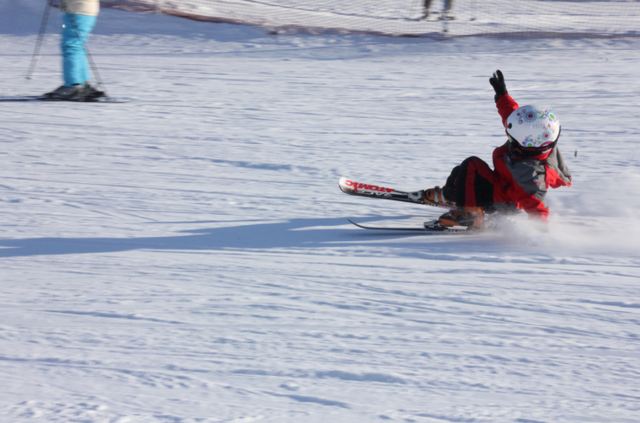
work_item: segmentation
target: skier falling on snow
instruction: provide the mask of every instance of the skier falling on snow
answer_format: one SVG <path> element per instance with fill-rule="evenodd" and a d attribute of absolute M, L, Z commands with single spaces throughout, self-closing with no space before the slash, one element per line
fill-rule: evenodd
<path fill-rule="evenodd" d="M 562 157 L 557 145 L 561 129 L 560 123 L 554 112 L 547 108 L 529 105 L 521 107 L 508 93 L 502 72 L 498 69 L 489 80 L 495 91 L 495 101 L 509 140 L 493 152 L 494 171 L 479 157 L 469 157 L 453 169 L 444 186 L 410 193 L 409 198 L 414 201 L 433 205 L 450 206 L 451 210 L 440 217 L 437 222 L 441 227 L 465 226 L 471 229 L 483 229 L 485 213 L 504 212 L 518 208 L 528 213 L 529 217 L 544 223 L 548 221 L 549 210 L 544 201 L 548 187 L 571 186 L 571 174 Z"/>

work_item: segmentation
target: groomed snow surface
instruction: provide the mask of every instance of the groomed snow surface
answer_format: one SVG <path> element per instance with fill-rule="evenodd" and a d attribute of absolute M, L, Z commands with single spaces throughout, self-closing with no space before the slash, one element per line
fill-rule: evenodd
<path fill-rule="evenodd" d="M 127 104 L 0 103 L 0 422 L 226 423 L 511 422 L 517 423 L 600 422 L 631 423 L 640 420 L 640 243 L 639 150 L 640 40 L 579 41 L 551 40 L 514 41 L 477 38 L 442 41 L 361 36 L 273 36 L 251 27 L 199 23 L 170 17 L 104 10 L 89 47 L 110 95 L 134 99 Z M 574 176 L 573 187 L 550 191 L 551 231 L 542 234 L 524 218 L 508 223 L 496 234 L 451 236 L 369 232 L 350 225 L 347 220 L 393 225 L 421 223 L 439 216 L 439 209 L 347 196 L 336 186 L 340 176 L 407 190 L 443 184 L 451 168 L 472 154 L 490 161 L 492 149 L 506 141 L 487 78 L 497 69 L 503 69 L 511 95 L 521 102 L 551 105 L 564 124 L 560 146 Z M 55 10 L 33 81 L 25 80 L 41 16 L 40 3 L 27 2 L 0 30 L 0 95 L 39 94 L 60 86 L 59 11 Z M 0 6 L 12 8 L 13 0 L 0 0 Z"/>
<path fill-rule="evenodd" d="M 178 2 L 162 0 L 104 0 L 100 3 L 105 7 L 111 6 L 119 8 L 160 11 L 169 14 L 257 24 L 281 34 L 304 31 L 317 33 L 329 30 L 360 32 L 391 35 L 441 37 L 515 33 L 522 37 L 522 32 L 532 32 L 568 36 L 583 35 L 598 36 L 614 34 L 632 36 L 638 36 L 640 31 L 640 3 L 636 0 L 571 0 L 567 1 L 521 0 L 457 0 L 451 3 L 455 19 L 444 22 L 439 19 L 447 1 L 441 0 L 431 2 L 428 19 L 424 19 L 424 0 L 205 0 L 182 0 Z"/>

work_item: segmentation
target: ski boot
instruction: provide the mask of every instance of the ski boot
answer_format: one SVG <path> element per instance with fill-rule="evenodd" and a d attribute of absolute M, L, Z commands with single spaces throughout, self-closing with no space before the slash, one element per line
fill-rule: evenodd
<path fill-rule="evenodd" d="M 450 200 L 446 198 L 444 193 L 444 189 L 437 186 L 434 188 L 413 192 L 408 194 L 409 199 L 414 202 L 436 206 L 440 207 L 451 208 L 455 208 L 455 202 Z"/>
<path fill-rule="evenodd" d="M 453 12 L 450 10 L 446 10 L 442 13 L 441 18 L 441 20 L 451 21 L 455 20 L 455 16 Z"/>
<path fill-rule="evenodd" d="M 87 82 L 85 82 L 84 89 L 84 96 L 83 101 L 92 101 L 98 98 L 106 96 L 105 92 L 98 89 L 91 85 Z"/>
<path fill-rule="evenodd" d="M 431 11 L 433 12 L 426 12 L 424 13 L 422 18 L 420 19 L 423 21 L 431 22 L 435 22 L 441 20 L 441 12 L 435 11 Z"/>
<path fill-rule="evenodd" d="M 484 229 L 484 211 L 482 207 L 462 207 L 460 208 L 455 208 L 441 216 L 437 221 L 439 225 L 444 227 L 461 226 L 465 226 L 471 229 Z"/>
<path fill-rule="evenodd" d="M 44 94 L 43 98 L 55 100 L 78 101 L 83 101 L 85 89 L 85 85 L 75 84 L 76 85 L 68 86 L 62 85 L 55 90 L 51 92 Z"/>

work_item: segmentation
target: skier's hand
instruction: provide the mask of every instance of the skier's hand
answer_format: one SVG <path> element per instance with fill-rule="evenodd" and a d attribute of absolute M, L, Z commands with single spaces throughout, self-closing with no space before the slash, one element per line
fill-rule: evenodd
<path fill-rule="evenodd" d="M 494 89 L 496 93 L 495 98 L 495 102 L 502 96 L 508 93 L 502 72 L 498 69 L 489 80 Z"/>

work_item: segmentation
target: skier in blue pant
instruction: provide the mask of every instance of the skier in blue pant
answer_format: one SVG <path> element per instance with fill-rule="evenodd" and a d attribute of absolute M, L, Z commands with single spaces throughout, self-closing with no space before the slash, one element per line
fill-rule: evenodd
<path fill-rule="evenodd" d="M 104 92 L 98 90 L 90 85 L 91 76 L 85 48 L 89 33 L 94 29 L 99 11 L 99 0 L 61 0 L 60 6 L 64 13 L 62 21 L 62 38 L 61 45 L 63 60 L 63 70 L 64 84 L 52 92 L 45 94 L 47 98 L 75 101 L 83 101 L 104 96 Z"/>
<path fill-rule="evenodd" d="M 452 11 L 453 5 L 453 0 L 444 0 L 444 9 L 443 13 L 440 17 L 441 20 L 454 20 L 455 17 Z M 432 0 L 424 0 L 424 10 L 422 19 L 426 20 L 429 18 L 430 14 L 429 10 L 432 2 Z"/>

